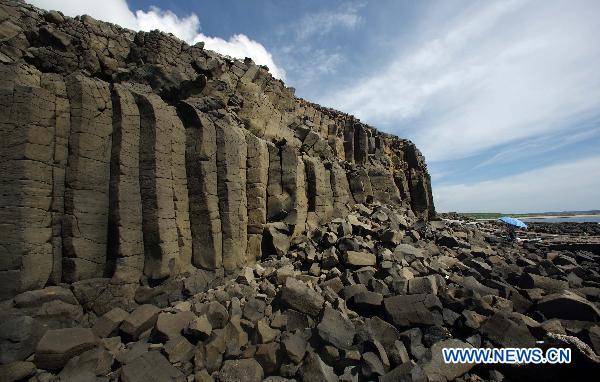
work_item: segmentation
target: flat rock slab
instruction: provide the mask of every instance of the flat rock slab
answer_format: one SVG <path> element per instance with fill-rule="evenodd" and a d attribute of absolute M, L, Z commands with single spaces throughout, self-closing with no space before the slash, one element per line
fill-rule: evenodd
<path fill-rule="evenodd" d="M 393 255 L 396 260 L 399 261 L 406 258 L 424 258 L 425 256 L 423 250 L 415 247 L 409 244 L 399 244 L 394 250 Z"/>
<path fill-rule="evenodd" d="M 400 295 L 384 299 L 385 310 L 396 326 L 409 326 L 413 324 L 422 325 L 436 325 L 441 324 L 441 315 L 434 314 L 430 309 L 435 307 L 441 310 L 442 306 L 438 298 L 432 294 L 415 294 L 411 295 Z"/>
<path fill-rule="evenodd" d="M 43 289 L 27 291 L 16 296 L 13 301 L 16 308 L 23 308 L 38 307 L 47 302 L 58 300 L 62 301 L 68 304 L 78 305 L 79 303 L 73 294 L 70 289 L 65 288 L 58 286 L 51 286 Z"/>
<path fill-rule="evenodd" d="M 123 382 L 154 382 L 173 381 L 182 382 L 186 381 L 185 375 L 176 368 L 172 366 L 166 358 L 156 351 L 151 351 L 140 356 L 130 363 L 126 364 L 121 370 L 120 377 Z"/>
<path fill-rule="evenodd" d="M 344 260 L 347 265 L 359 267 L 366 266 L 372 266 L 376 265 L 376 257 L 374 254 L 366 252 L 348 251 L 344 254 Z"/>
<path fill-rule="evenodd" d="M 325 299 L 319 294 L 304 283 L 292 277 L 288 277 L 285 285 L 282 289 L 281 298 L 287 305 L 299 311 L 310 315 L 314 317 L 320 313 Z"/>
<path fill-rule="evenodd" d="M 48 370 L 57 370 L 63 368 L 69 359 L 95 346 L 97 342 L 97 338 L 91 329 L 87 328 L 68 328 L 47 331 L 38 344 L 35 355 L 35 363 L 38 368 Z"/>

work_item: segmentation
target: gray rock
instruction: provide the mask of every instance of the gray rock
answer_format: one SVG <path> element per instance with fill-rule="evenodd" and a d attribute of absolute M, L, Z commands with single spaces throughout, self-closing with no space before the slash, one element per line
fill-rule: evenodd
<path fill-rule="evenodd" d="M 545 318 L 557 318 L 569 320 L 580 320 L 585 321 L 600 322 L 600 309 L 584 298 L 569 291 L 566 291 L 562 293 L 549 295 L 545 297 L 537 303 L 537 309 L 544 314 Z"/>
<path fill-rule="evenodd" d="M 194 346 L 182 336 L 178 336 L 170 339 L 166 342 L 163 348 L 163 351 L 171 363 L 184 362 L 189 361 L 194 355 Z"/>
<path fill-rule="evenodd" d="M 330 343 L 338 348 L 345 349 L 350 349 L 353 343 L 355 333 L 355 329 L 353 323 L 348 318 L 343 316 L 340 312 L 328 306 L 323 309 L 323 314 L 321 320 L 317 326 L 317 332 L 320 338 L 326 342 Z"/>
<path fill-rule="evenodd" d="M 324 363 L 321 359 L 317 354 L 310 352 L 306 357 L 305 361 L 301 367 L 300 372 L 302 377 L 302 381 L 306 382 L 319 381 L 330 382 L 334 382 L 338 381 L 338 377 L 334 372 L 333 368 Z"/>
<path fill-rule="evenodd" d="M 324 302 L 324 298 L 304 283 L 291 277 L 286 280 L 285 286 L 282 288 L 281 295 L 282 301 L 289 306 L 299 311 L 314 317 L 320 313 Z"/>
<path fill-rule="evenodd" d="M 94 324 L 92 328 L 95 335 L 101 338 L 109 337 L 116 334 L 118 329 L 121 324 L 130 314 L 119 308 L 114 308 L 99 318 Z"/>
<path fill-rule="evenodd" d="M 237 360 L 227 360 L 223 362 L 223 365 L 218 375 L 217 379 L 221 382 L 262 382 L 264 377 L 264 372 L 260 364 L 255 359 L 241 359 Z"/>
<path fill-rule="evenodd" d="M 437 295 L 438 290 L 436 281 L 435 277 L 431 276 L 424 277 L 416 277 L 412 279 L 408 280 L 408 294 L 432 294 Z"/>
<path fill-rule="evenodd" d="M 244 306 L 243 313 L 243 317 L 253 322 L 256 322 L 263 318 L 266 305 L 265 301 L 255 298 L 251 298 Z"/>
<path fill-rule="evenodd" d="M 405 259 L 408 261 L 411 261 L 411 259 L 420 258 L 424 258 L 424 252 L 419 248 L 417 248 L 409 244 L 398 244 L 394 250 L 393 255 L 397 262 Z"/>
<path fill-rule="evenodd" d="M 184 374 L 176 368 L 172 366 L 166 358 L 156 351 L 151 351 L 144 354 L 122 367 L 120 377 L 123 382 L 158 382 L 167 381 L 182 382 L 186 381 Z"/>
<path fill-rule="evenodd" d="M 254 356 L 266 374 L 277 374 L 279 367 L 281 363 L 281 358 L 280 345 L 274 341 L 269 343 L 264 343 L 259 345 Z"/>
<path fill-rule="evenodd" d="M 110 373 L 114 358 L 109 352 L 101 348 L 96 348 L 94 349 L 88 350 L 81 354 L 70 359 L 59 374 L 59 378 L 62 380 L 70 381 L 87 380 L 95 380 L 97 376 L 100 377 L 105 376 Z"/>
<path fill-rule="evenodd" d="M 432 294 L 415 294 L 413 295 L 400 295 L 384 299 L 384 306 L 387 313 L 395 325 L 399 326 L 422 325 L 440 325 L 442 319 L 441 314 L 434 313 L 433 308 L 441 309 L 441 304 L 438 298 Z"/>
<path fill-rule="evenodd" d="M 521 288 L 531 289 L 536 288 L 542 289 L 548 293 L 556 293 L 568 290 L 569 286 L 568 281 L 559 280 L 530 273 L 523 273 L 519 282 Z"/>
<path fill-rule="evenodd" d="M 374 254 L 366 252 L 348 251 L 344 254 L 344 261 L 347 265 L 357 267 L 367 266 L 371 266 L 376 265 L 376 257 Z"/>
<path fill-rule="evenodd" d="M 153 334 L 153 338 L 161 342 L 165 342 L 178 337 L 181 336 L 182 332 L 190 323 L 194 321 L 197 317 L 194 313 L 187 311 L 179 312 L 173 314 L 164 312 L 159 314 L 155 326 Z"/>
<path fill-rule="evenodd" d="M 532 347 L 535 343 L 535 339 L 523 321 L 518 318 L 502 313 L 498 313 L 485 320 L 479 331 L 493 341 L 504 347 Z"/>
<path fill-rule="evenodd" d="M 298 333 L 291 333 L 287 332 L 282 336 L 281 343 L 283 348 L 287 355 L 291 360 L 297 364 L 301 362 L 306 352 L 307 345 L 307 341 Z"/>
<path fill-rule="evenodd" d="M 66 328 L 47 331 L 41 339 L 37 346 L 34 361 L 37 367 L 46 370 L 58 370 L 64 367 L 69 359 L 87 350 L 92 348 L 97 344 L 98 340 L 90 328 Z"/>
<path fill-rule="evenodd" d="M 58 286 L 50 286 L 42 289 L 24 292 L 14 297 L 14 306 L 17 308 L 26 308 L 39 307 L 48 302 L 58 300 L 71 305 L 78 305 L 79 303 L 71 291 L 71 290 Z"/>
<path fill-rule="evenodd" d="M 460 363 L 445 363 L 443 359 L 442 349 L 447 348 L 472 348 L 472 346 L 456 339 L 449 339 L 435 343 L 428 352 L 431 358 L 424 363 L 422 367 L 430 381 L 437 380 L 452 380 L 464 374 L 473 368 L 476 364 Z"/>
<path fill-rule="evenodd" d="M 31 362 L 19 361 L 15 361 L 4 365 L 0 365 L 0 376 L 2 376 L 2 381 L 10 382 L 22 380 L 26 379 L 28 377 L 33 376 L 36 372 L 36 365 Z"/>
<path fill-rule="evenodd" d="M 211 335 L 212 331 L 212 326 L 205 314 L 200 317 L 198 317 L 191 321 L 188 326 L 184 329 L 184 333 L 188 336 L 192 337 L 194 339 L 199 340 L 203 340 L 207 338 Z"/>
<path fill-rule="evenodd" d="M 146 304 L 138 307 L 123 321 L 120 327 L 121 332 L 128 336 L 133 340 L 137 340 L 142 333 L 154 326 L 160 312 L 160 309 L 152 305 Z"/>

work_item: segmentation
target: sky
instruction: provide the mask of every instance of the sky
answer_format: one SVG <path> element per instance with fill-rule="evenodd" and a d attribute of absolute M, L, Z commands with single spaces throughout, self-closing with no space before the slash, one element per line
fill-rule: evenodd
<path fill-rule="evenodd" d="M 33 4 L 46 9 L 57 9 L 71 16 L 86 14 L 136 30 L 162 29 L 190 43 L 204 41 L 206 48 L 235 57 L 252 57 L 256 63 L 267 65 L 273 75 L 296 89 L 297 96 L 355 115 L 365 122 L 383 131 L 413 140 L 426 157 L 432 180 L 435 205 L 438 211 L 483 212 L 533 212 L 600 209 L 600 21 L 600 2 L 595 0 L 408 1 L 382 0 L 376 1 L 288 0 L 236 1 L 103 0 L 100 8 L 97 1 L 75 0 L 28 0 Z"/>

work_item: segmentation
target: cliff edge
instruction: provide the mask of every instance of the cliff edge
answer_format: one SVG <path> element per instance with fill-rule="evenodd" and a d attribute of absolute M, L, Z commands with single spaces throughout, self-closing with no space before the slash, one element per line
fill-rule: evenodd
<path fill-rule="evenodd" d="M 256 65 L 249 59 L 235 60 L 204 49 L 202 42 L 192 46 L 160 31 L 136 32 L 86 16 L 71 18 L 54 11 L 47 12 L 19 1 L 1 0 L 0 9 L 0 117 L 1 214 L 0 299 L 49 285 L 101 279 L 122 289 L 137 285 L 141 277 L 158 281 L 193 269 L 230 273 L 261 258 L 267 252 L 284 250 L 298 234 L 348 214 L 352 205 L 380 201 L 424 220 L 435 216 L 429 173 L 421 154 L 412 142 L 379 132 L 350 115 L 296 98 L 293 90 L 271 76 L 266 67 Z"/>

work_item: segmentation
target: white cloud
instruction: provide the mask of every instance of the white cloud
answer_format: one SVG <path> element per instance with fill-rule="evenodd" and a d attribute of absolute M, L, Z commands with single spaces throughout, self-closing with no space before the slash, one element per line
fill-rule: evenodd
<path fill-rule="evenodd" d="M 441 212 L 453 211 L 466 212 L 497 212 L 512 213 L 541 212 L 546 211 L 550 208 L 554 211 L 598 209 L 600 205 L 600 155 L 582 160 L 550 166 L 499 179 L 471 184 L 462 184 L 436 187 L 434 190 L 436 209 Z"/>
<path fill-rule="evenodd" d="M 475 2 L 460 14 L 440 23 L 423 22 L 430 29 L 417 31 L 417 44 L 413 50 L 400 47 L 382 71 L 367 73 L 361 78 L 354 78 L 353 83 L 324 96 L 320 101 L 356 115 L 375 126 L 388 126 L 388 130 L 402 129 L 402 136 L 408 135 L 415 140 L 429 161 L 437 161 L 464 158 L 496 146 L 540 135 L 567 131 L 573 124 L 600 111 L 600 46 L 597 42 L 600 26 L 597 20 L 600 4 L 596 1 L 553 1 L 537 2 L 517 1 Z"/>
<path fill-rule="evenodd" d="M 305 40 L 315 35 L 324 35 L 337 28 L 353 29 L 362 21 L 362 17 L 358 13 L 359 9 L 364 6 L 360 4 L 349 3 L 341 8 L 333 11 L 323 11 L 311 14 L 307 14 L 301 18 L 296 28 L 296 32 L 298 40 Z"/>
<path fill-rule="evenodd" d="M 152 6 L 148 11 L 138 10 L 132 13 L 125 0 L 103 0 L 100 5 L 97 1 L 73 0 L 27 0 L 34 5 L 46 9 L 57 9 L 69 16 L 87 14 L 100 20 L 111 22 L 130 29 L 146 31 L 157 29 L 170 33 L 187 42 L 193 44 L 199 41 L 205 41 L 205 48 L 233 57 L 242 59 L 249 56 L 258 64 L 268 66 L 272 75 L 281 79 L 285 79 L 285 71 L 275 64 L 272 56 L 262 44 L 249 38 L 243 34 L 236 34 L 227 40 L 217 37 L 211 37 L 200 33 L 200 22 L 198 16 L 193 13 L 184 17 L 179 17 L 171 11 Z"/>

